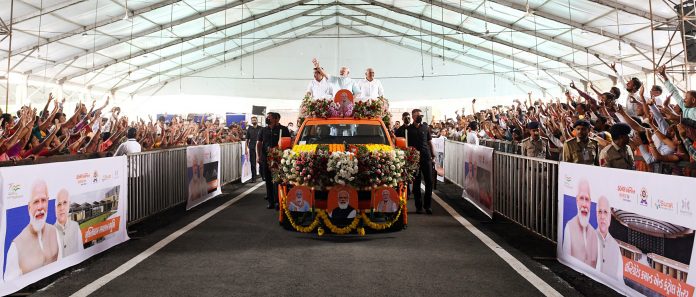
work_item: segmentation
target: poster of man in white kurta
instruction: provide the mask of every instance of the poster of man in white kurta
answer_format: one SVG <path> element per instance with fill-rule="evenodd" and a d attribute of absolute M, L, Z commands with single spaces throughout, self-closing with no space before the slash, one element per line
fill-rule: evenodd
<path fill-rule="evenodd" d="M 187 147 L 187 171 L 188 191 L 187 210 L 192 208 L 216 196 L 221 194 L 220 177 L 220 155 L 221 149 L 217 143 L 212 145 L 205 145 L 201 146 Z"/>

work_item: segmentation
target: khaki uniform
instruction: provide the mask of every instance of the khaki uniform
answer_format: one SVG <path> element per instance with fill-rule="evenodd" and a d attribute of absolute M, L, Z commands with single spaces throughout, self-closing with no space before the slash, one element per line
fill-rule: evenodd
<path fill-rule="evenodd" d="M 566 162 L 589 165 L 599 165 L 599 158 L 598 160 L 599 152 L 599 147 L 597 141 L 590 139 L 586 142 L 582 142 L 576 137 L 565 142 L 563 148 L 562 161 Z"/>
<path fill-rule="evenodd" d="M 634 158 L 633 154 L 631 150 L 628 146 L 621 148 L 612 142 L 612 144 L 605 147 L 601 152 L 599 156 L 600 162 L 600 166 L 605 167 L 632 170 L 634 169 Z"/>
<path fill-rule="evenodd" d="M 530 137 L 523 140 L 521 146 L 522 151 L 522 155 L 529 157 L 539 158 L 546 159 L 550 152 L 549 145 L 549 141 L 546 137 L 541 137 L 537 140 L 535 140 Z"/>

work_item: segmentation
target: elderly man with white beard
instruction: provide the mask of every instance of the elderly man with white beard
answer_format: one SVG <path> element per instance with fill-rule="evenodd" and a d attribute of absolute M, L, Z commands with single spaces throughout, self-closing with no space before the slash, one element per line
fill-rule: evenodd
<path fill-rule="evenodd" d="M 7 253 L 7 257 L 6 270 L 4 276 L 5 280 L 10 280 L 56 261 L 62 257 L 62 249 L 56 228 L 46 222 L 49 201 L 47 185 L 44 180 L 36 180 L 32 186 L 30 199 L 28 203 L 28 209 L 30 222 L 12 242 Z"/>
<path fill-rule="evenodd" d="M 303 192 L 301 191 L 297 191 L 296 194 L 295 201 L 290 202 L 289 209 L 289 211 L 304 212 L 308 212 L 310 208 L 310 206 L 308 202 L 303 198 Z"/>
<path fill-rule="evenodd" d="M 378 204 L 376 212 L 388 213 L 392 213 L 397 211 L 398 210 L 397 206 L 395 202 L 391 201 L 390 196 L 390 192 L 386 189 L 382 191 L 382 199 Z"/>
<path fill-rule="evenodd" d="M 84 248 L 82 241 L 82 235 L 78 223 L 72 220 L 69 215 L 70 202 L 69 193 L 66 189 L 62 189 L 57 193 L 56 212 L 57 223 L 55 224 L 62 247 L 62 257 L 66 257 L 75 253 L 83 250 Z"/>
<path fill-rule="evenodd" d="M 355 209 L 349 205 L 349 195 L 348 191 L 343 190 L 338 192 L 338 206 L 331 212 L 330 217 L 336 219 L 350 219 L 355 217 L 357 213 Z"/>
<path fill-rule="evenodd" d="M 597 207 L 598 235 L 599 243 L 599 253 L 598 270 L 610 277 L 617 280 L 623 280 L 623 264 L 622 257 L 618 243 L 611 235 L 608 231 L 611 221 L 611 210 L 608 199 L 602 195 L 598 200 Z"/>
<path fill-rule="evenodd" d="M 562 245 L 564 254 L 569 255 L 594 268 L 597 268 L 598 244 L 598 238 L 596 230 L 589 224 L 591 207 L 590 186 L 588 180 L 581 180 L 578 186 L 578 192 L 576 196 L 576 200 L 578 212 L 576 216 L 567 222 L 564 232 L 563 243 Z"/>

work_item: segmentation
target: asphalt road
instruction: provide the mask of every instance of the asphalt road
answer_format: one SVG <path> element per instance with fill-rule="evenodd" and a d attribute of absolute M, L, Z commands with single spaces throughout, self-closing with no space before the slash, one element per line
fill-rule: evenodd
<path fill-rule="evenodd" d="M 356 296 L 542 296 L 538 290 L 438 205 L 434 203 L 434 215 L 409 214 L 409 228 L 400 232 L 343 236 L 304 234 L 284 230 L 277 224 L 277 211 L 265 209 L 264 188 L 260 188 L 178 238 L 122 275 L 100 287 L 92 296 Z M 251 187 L 239 184 L 225 187 L 223 195 L 188 212 L 176 209 L 133 227 L 132 240 L 20 292 L 34 296 L 68 296 L 129 260 L 167 236 Z M 460 204 L 456 188 L 449 185 L 440 187 L 438 194 L 543 280 L 564 296 L 611 295 L 611 291 L 584 278 L 561 269 L 548 269 L 555 262 L 544 263 L 515 245 L 505 234 L 525 232 L 509 227 L 502 231 L 486 226 L 485 219 Z M 548 243 L 539 243 L 542 252 Z"/>

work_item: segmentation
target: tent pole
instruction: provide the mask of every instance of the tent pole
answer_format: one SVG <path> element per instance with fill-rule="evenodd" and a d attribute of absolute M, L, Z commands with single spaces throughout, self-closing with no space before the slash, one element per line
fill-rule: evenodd
<path fill-rule="evenodd" d="M 656 63 L 655 50 L 654 26 L 653 13 L 652 0 L 649 0 L 649 8 L 651 27 L 651 34 L 652 58 L 653 70 L 657 69 Z M 653 71 L 653 81 L 656 82 L 657 80 L 655 71 Z"/>
<path fill-rule="evenodd" d="M 8 55 L 7 67 L 6 78 L 6 91 L 5 108 L 5 112 L 9 113 L 8 107 L 9 103 L 10 78 L 11 59 L 12 53 L 13 28 L 13 14 L 14 0 L 11 0 L 10 11 L 10 21 L 8 33 L 9 34 Z"/>

